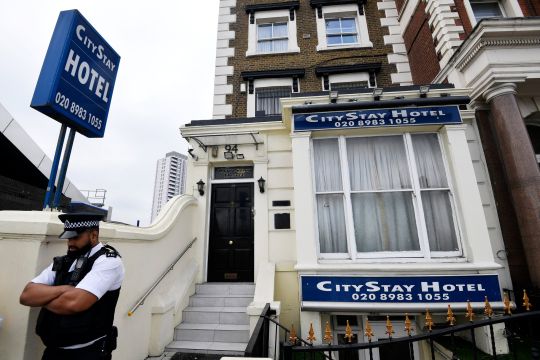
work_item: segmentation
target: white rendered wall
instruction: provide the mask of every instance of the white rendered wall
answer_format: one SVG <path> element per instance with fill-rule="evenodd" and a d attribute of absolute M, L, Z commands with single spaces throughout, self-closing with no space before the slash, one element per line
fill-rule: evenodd
<path fill-rule="evenodd" d="M 146 228 L 104 223 L 100 230 L 100 241 L 113 245 L 121 253 L 126 272 L 115 314 L 115 324 L 119 329 L 118 348 L 113 354 L 114 359 L 144 359 L 149 353 L 159 355 L 167 343 L 172 339 L 174 328 L 181 320 L 181 313 L 194 289 L 195 280 L 200 277 L 201 268 L 197 251 L 197 241 L 139 309 L 129 318 L 128 312 L 138 299 L 170 265 L 173 261 L 195 236 L 194 231 L 200 219 L 196 216 L 197 203 L 191 196 L 179 196 L 170 201 L 152 225 Z M 11 289 L 2 293 L 0 304 L 0 315 L 4 320 L 0 335 L 0 347 L 2 360 L 31 360 L 40 358 L 43 347 L 34 330 L 38 310 L 19 305 L 19 295 L 26 284 L 52 261 L 52 257 L 66 253 L 66 242 L 57 238 L 64 228 L 54 212 L 30 212 L 0 211 L 0 289 Z"/>

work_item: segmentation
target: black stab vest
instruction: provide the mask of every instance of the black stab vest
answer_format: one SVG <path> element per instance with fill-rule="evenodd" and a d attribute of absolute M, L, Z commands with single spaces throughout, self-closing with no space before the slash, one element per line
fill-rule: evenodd
<path fill-rule="evenodd" d="M 41 309 L 37 322 L 36 328 L 36 332 L 41 338 L 45 346 L 50 347 L 65 347 L 89 342 L 110 333 L 112 328 L 114 318 L 114 314 L 120 291 L 120 288 L 106 293 L 95 303 L 88 309 L 82 312 L 70 315 L 60 315 L 52 312 L 45 308 Z M 60 269 L 56 270 L 55 285 L 71 285 L 76 286 L 90 271 L 95 261 L 99 256 L 104 255 L 108 257 L 113 257 L 120 256 L 118 252 L 109 245 L 105 245 L 102 249 L 98 250 L 95 254 L 89 257 L 81 269 L 81 273 L 76 282 L 71 281 L 73 272 L 68 271 L 75 260 L 71 260 L 66 255 L 55 261 L 60 261 L 61 265 Z"/>

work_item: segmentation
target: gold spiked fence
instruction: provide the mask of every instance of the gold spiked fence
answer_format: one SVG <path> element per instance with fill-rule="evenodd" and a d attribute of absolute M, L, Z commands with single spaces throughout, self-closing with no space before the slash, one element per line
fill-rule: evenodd
<path fill-rule="evenodd" d="M 275 326 L 275 334 L 280 333 L 284 335 L 281 341 L 276 334 L 274 348 L 274 359 L 293 360 L 321 360 L 326 359 L 331 360 L 338 353 L 364 350 L 368 359 L 374 359 L 374 350 L 391 343 L 396 344 L 404 343 L 409 345 L 408 359 L 415 360 L 414 344 L 423 341 L 428 343 L 432 360 L 435 359 L 435 348 L 434 343 L 437 338 L 444 336 L 449 336 L 453 347 L 455 334 L 470 333 L 471 349 L 474 359 L 479 358 L 475 335 L 475 329 L 485 327 L 489 328 L 492 357 L 497 360 L 496 344 L 493 325 L 503 323 L 507 327 L 517 322 L 525 322 L 529 324 L 529 330 L 537 328 L 536 324 L 540 318 L 540 311 L 532 311 L 533 307 L 527 293 L 524 290 L 522 300 L 516 303 L 523 312 L 517 314 L 513 313 L 508 295 L 505 292 L 503 301 L 504 307 L 502 312 L 496 313 L 486 297 L 483 308 L 474 309 L 470 302 L 467 303 L 466 311 L 462 313 L 455 312 L 448 304 L 446 315 L 446 327 L 442 328 L 436 327 L 432 313 L 428 307 L 416 322 L 419 327 L 422 322 L 422 331 L 418 331 L 413 327 L 413 323 L 407 313 L 403 322 L 392 322 L 390 316 L 386 317 L 385 332 L 377 335 L 367 319 L 362 330 L 355 334 L 348 322 L 343 336 L 347 344 L 335 344 L 334 333 L 328 321 L 319 335 L 311 323 L 305 340 L 299 337 L 294 327 L 289 330 L 267 314 L 261 314 L 261 321 L 265 321 L 264 326 Z M 540 360 L 540 343 L 533 339 L 531 346 L 531 353 L 525 359 Z M 510 359 L 519 359 L 511 341 L 509 341 L 510 351 Z M 408 336 L 400 337 L 395 337 L 395 330 L 401 326 Z M 363 343 L 352 343 L 354 337 L 368 339 Z M 246 356 L 259 356 L 253 352 L 246 352 Z M 319 337 L 322 344 L 314 344 Z M 254 332 L 250 341 L 258 335 Z"/>

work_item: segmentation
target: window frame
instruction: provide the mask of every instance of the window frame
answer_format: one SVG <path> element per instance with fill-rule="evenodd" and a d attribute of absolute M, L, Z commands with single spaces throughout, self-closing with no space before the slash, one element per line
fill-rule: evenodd
<path fill-rule="evenodd" d="M 328 47 L 342 46 L 359 44 L 358 20 L 356 16 L 340 16 L 332 17 L 334 16 L 324 17 L 325 25 L 325 32 L 327 44 Z M 332 21 L 333 20 L 338 20 L 340 27 L 340 33 L 335 33 L 329 34 L 326 30 L 326 26 L 328 21 Z M 342 24 L 343 20 L 349 20 L 347 19 L 353 20 L 355 27 L 355 32 L 344 32 Z M 356 41 L 352 43 L 343 43 L 343 37 L 348 35 L 353 35 L 356 37 Z M 340 40 L 341 38 L 341 43 L 337 44 L 329 44 L 328 39 L 330 37 L 337 37 L 339 34 Z"/>
<path fill-rule="evenodd" d="M 293 91 L 293 77 L 286 77 L 282 78 L 265 78 L 257 79 L 253 80 L 253 90 L 254 88 L 253 94 L 247 93 L 247 102 L 246 106 L 247 112 L 246 111 L 247 117 L 256 117 L 256 88 L 273 87 L 280 87 L 291 86 L 291 93 L 297 93 Z M 300 81 L 298 81 L 298 92 L 300 92 Z"/>
<path fill-rule="evenodd" d="M 368 88 L 376 88 L 377 84 L 376 75 L 374 78 L 374 84 L 371 83 L 370 78 L 370 72 L 350 72 L 352 73 L 330 74 L 328 76 L 328 81 L 329 91 L 333 90 L 332 88 L 332 84 L 346 83 L 355 82 L 360 82 L 367 81 L 368 85 L 367 89 Z M 321 77 L 322 87 L 323 91 L 325 89 L 324 84 L 324 77 L 325 76 Z"/>
<path fill-rule="evenodd" d="M 314 207 L 313 211 L 316 241 L 317 256 L 319 260 L 349 260 L 355 262 L 370 262 L 374 259 L 389 259 L 434 260 L 446 258 L 459 258 L 464 256 L 463 247 L 463 234 L 457 210 L 456 201 L 446 152 L 439 133 L 432 131 L 420 131 L 416 132 L 406 132 L 363 135 L 346 135 L 311 137 L 310 142 L 311 173 L 313 190 L 312 194 Z M 350 138 L 379 137 L 385 136 L 399 136 L 403 139 L 408 165 L 409 174 L 412 187 L 411 192 L 415 221 L 420 249 L 411 251 L 391 251 L 357 252 L 356 243 L 351 195 L 355 193 L 395 192 L 397 190 L 369 191 L 351 191 L 349 167 L 347 158 L 346 140 Z M 422 204 L 422 191 L 447 190 L 449 199 L 458 251 L 432 251 L 429 246 L 429 240 L 427 232 L 427 227 Z M 317 195 L 326 193 L 331 194 L 341 193 L 343 197 L 343 202 L 345 218 L 345 227 L 348 253 L 322 253 L 320 247 L 317 205 Z M 419 134 L 436 134 L 439 146 L 448 187 L 422 190 L 420 186 L 411 136 Z M 317 192 L 315 177 L 316 166 L 314 156 L 314 142 L 323 139 L 338 139 L 338 144 L 342 182 L 342 190 L 330 192 Z"/>
<path fill-rule="evenodd" d="M 268 42 L 272 43 L 272 48 L 274 47 L 273 42 L 277 40 L 287 40 L 287 47 L 288 49 L 289 35 L 289 31 L 288 29 L 289 25 L 287 21 L 279 22 L 281 21 L 274 21 L 270 22 L 262 22 L 256 24 L 256 42 L 257 40 L 256 50 L 257 54 L 267 54 L 280 53 L 283 51 L 270 51 L 266 52 L 260 51 L 258 49 L 261 42 L 267 43 Z M 278 37 L 274 37 L 274 26 L 277 24 L 284 24 L 287 28 L 287 36 Z M 259 39 L 259 32 L 260 26 L 264 26 L 271 25 L 271 37 L 267 39 Z"/>
<path fill-rule="evenodd" d="M 296 21 L 297 17 L 294 9 L 295 15 L 293 20 L 290 19 L 290 9 L 282 9 L 280 10 L 263 10 L 255 11 L 253 15 L 254 17 L 254 24 L 248 23 L 248 48 L 246 52 L 246 57 L 288 53 L 299 53 L 300 49 L 298 46 Z M 270 23 L 287 23 L 287 29 L 288 45 L 286 51 L 268 52 L 258 52 L 258 25 L 269 24 Z"/>
<path fill-rule="evenodd" d="M 259 95 L 258 90 L 263 89 L 280 89 L 289 88 L 290 92 L 289 98 L 290 96 L 291 98 L 293 91 L 292 86 L 285 85 L 287 86 L 272 86 L 258 87 L 254 87 L 255 103 L 255 114 L 257 114 L 258 108 L 257 110 L 258 101 L 258 97 Z M 265 116 L 274 116 L 281 115 L 281 113 L 269 114 L 265 112 Z M 276 97 L 272 97 L 272 99 L 276 99 Z M 282 97 L 277 98 L 281 100 Z"/>
<path fill-rule="evenodd" d="M 488 4 L 488 3 L 495 4 L 497 5 L 499 10 L 501 14 L 500 17 L 506 17 L 506 15 L 504 7 L 500 0 L 469 0 L 469 4 L 474 18 L 475 23 L 476 23 L 485 18 L 479 19 L 481 20 L 477 19 L 473 6 L 473 4 L 479 4 L 483 3 Z M 488 18 L 492 18 L 490 17 L 485 17 Z"/>
<path fill-rule="evenodd" d="M 343 5 L 330 5 L 322 6 L 322 16 L 320 19 L 317 15 L 317 9 L 314 9 L 317 28 L 317 34 L 318 40 L 317 51 L 335 50 L 339 49 L 354 48 L 369 48 L 373 47 L 373 43 L 370 40 L 366 17 L 364 10 L 364 15 L 360 15 L 358 6 L 363 6 L 365 5 L 351 4 L 345 4 Z M 357 42 L 353 44 L 339 44 L 329 45 L 327 41 L 326 24 L 326 19 L 335 19 L 337 18 L 354 18 L 355 20 L 357 35 Z"/>

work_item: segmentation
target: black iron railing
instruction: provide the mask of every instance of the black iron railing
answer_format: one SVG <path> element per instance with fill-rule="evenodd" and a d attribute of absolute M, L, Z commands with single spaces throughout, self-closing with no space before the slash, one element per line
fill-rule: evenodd
<path fill-rule="evenodd" d="M 505 333 L 508 339 L 510 351 L 506 358 L 523 360 L 540 359 L 540 354 L 534 342 L 531 346 L 530 353 L 526 355 L 518 355 L 513 332 L 508 331 L 509 328 L 515 328 L 516 323 L 527 321 L 529 325 L 534 326 L 534 321 L 540 320 L 540 311 L 532 311 L 514 315 L 493 317 L 460 325 L 456 325 L 441 329 L 429 331 L 420 334 L 397 338 L 389 337 L 383 340 L 361 343 L 338 345 L 333 344 L 323 345 L 307 345 L 287 341 L 282 346 L 282 360 L 303 359 L 309 360 L 320 359 L 322 355 L 331 359 L 341 353 L 345 354 L 362 350 L 366 351 L 366 359 L 374 360 L 374 350 L 390 345 L 403 344 L 408 345 L 409 352 L 408 357 L 402 354 L 400 358 L 414 360 L 413 344 L 426 340 L 429 346 L 431 359 L 436 357 L 435 342 L 442 337 L 450 336 L 450 352 L 453 346 L 456 334 L 463 335 L 470 331 L 470 350 L 473 359 L 480 359 L 480 352 L 477 348 L 476 338 L 473 331 L 477 328 L 489 327 L 492 354 L 491 358 L 495 359 L 500 358 L 495 349 L 496 341 L 492 325 L 503 323 L 507 326 Z"/>
<path fill-rule="evenodd" d="M 477 360 L 489 358 L 503 360 L 540 360 L 540 341 L 539 331 L 540 311 L 529 311 L 530 305 L 527 298 L 527 311 L 517 314 L 512 314 L 507 303 L 504 315 L 494 315 L 488 301 L 482 315 L 474 314 L 472 308 L 467 311 L 466 316 L 470 320 L 463 324 L 454 325 L 456 320 L 450 308 L 447 317 L 447 325 L 436 329 L 429 311 L 425 315 L 425 325 L 423 330 L 414 335 L 411 323 L 407 316 L 404 324 L 408 337 L 393 337 L 393 326 L 387 316 L 386 336 L 378 336 L 378 341 L 370 341 L 374 335 L 368 321 L 362 334 L 353 334 L 349 329 L 345 339 L 360 338 L 368 338 L 369 342 L 355 343 L 335 344 L 328 324 L 323 339 L 326 345 L 314 345 L 315 335 L 311 329 L 307 340 L 297 337 L 294 327 L 289 330 L 273 318 L 274 313 L 268 303 L 261 314 L 245 353 L 246 357 L 270 357 L 283 360 L 331 360 L 337 357 L 342 360 L 365 358 L 371 360 L 375 359 L 378 352 L 400 344 L 402 349 L 408 349 L 407 353 L 395 354 L 401 359 L 416 360 L 414 348 L 423 342 L 429 350 L 429 358 L 434 360 L 440 348 L 437 343 L 450 352 L 450 359 L 459 359 L 457 342 L 461 343 L 459 351 L 468 352 L 467 358 Z M 491 356 L 479 351 L 474 329 L 486 328 L 490 340 L 489 344 Z M 496 324 L 504 324 L 503 334 L 508 342 L 508 354 L 497 354 L 497 341 L 494 328 Z M 484 316 L 484 319 L 474 320 L 475 316 Z M 364 351 L 364 356 L 358 357 L 360 351 Z M 468 338 L 467 342 L 460 339 Z M 465 343 L 466 349 L 462 348 Z"/>
<path fill-rule="evenodd" d="M 271 320 L 270 316 L 275 315 L 275 311 L 270 308 L 270 304 L 268 302 L 263 309 L 261 314 L 246 348 L 245 353 L 245 357 L 268 357 L 269 351 L 269 321 Z"/>

